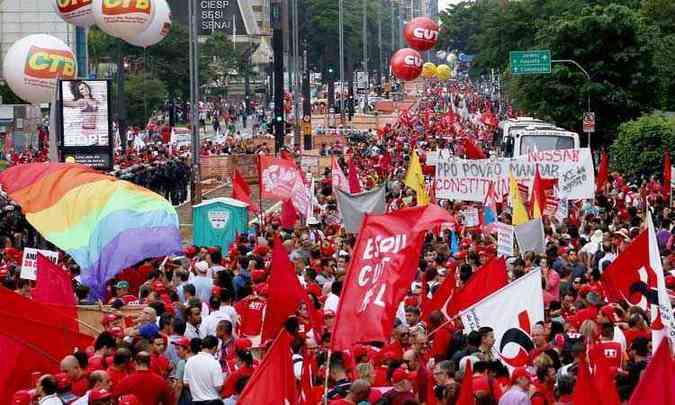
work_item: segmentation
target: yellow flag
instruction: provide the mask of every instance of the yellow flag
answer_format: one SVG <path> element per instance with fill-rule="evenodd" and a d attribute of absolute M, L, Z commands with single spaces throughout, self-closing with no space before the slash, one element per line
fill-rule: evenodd
<path fill-rule="evenodd" d="M 512 225 L 516 226 L 529 222 L 527 211 L 521 199 L 517 183 L 515 179 L 509 171 L 509 194 L 511 203 L 512 211 Z"/>
<path fill-rule="evenodd" d="M 430 198 L 426 192 L 424 177 L 418 155 L 414 149 L 410 157 L 410 164 L 404 180 L 404 184 L 414 190 L 417 195 L 417 202 L 419 206 L 424 206 L 429 204 Z"/>

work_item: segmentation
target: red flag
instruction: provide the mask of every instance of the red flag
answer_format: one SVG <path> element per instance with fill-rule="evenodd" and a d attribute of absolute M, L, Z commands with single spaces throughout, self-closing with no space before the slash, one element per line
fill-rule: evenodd
<path fill-rule="evenodd" d="M 579 364 L 578 368 L 577 379 L 572 396 L 572 403 L 576 405 L 596 405 L 601 397 L 592 379 L 587 362 L 583 359 Z"/>
<path fill-rule="evenodd" d="M 271 269 L 271 275 L 269 281 L 268 299 L 263 324 L 261 340 L 263 342 L 273 338 L 283 326 L 288 317 L 296 313 L 298 306 L 302 303 L 307 301 L 307 293 L 302 287 L 295 271 L 295 266 L 290 260 L 287 252 L 282 243 L 281 239 L 277 236 L 274 241 L 274 245 L 272 250 Z"/>
<path fill-rule="evenodd" d="M 464 140 L 464 146 L 465 152 L 467 159 L 485 159 L 486 156 L 483 150 L 471 139 L 467 137 Z"/>
<path fill-rule="evenodd" d="M 448 317 L 453 317 L 463 310 L 473 305 L 489 295 L 507 285 L 508 279 L 506 264 L 504 257 L 496 257 L 477 270 L 460 290 L 456 291 L 446 306 L 446 313 Z"/>
<path fill-rule="evenodd" d="M 365 215 L 362 227 L 355 245 L 352 259 L 344 281 L 332 336 L 332 351 L 348 350 L 355 343 L 369 341 L 386 341 L 393 326 L 396 309 L 408 290 L 414 278 L 426 230 L 443 223 L 455 223 L 454 218 L 445 210 L 435 205 L 428 205 L 404 209 L 385 215 Z"/>
<path fill-rule="evenodd" d="M 658 349 L 644 371 L 637 386 L 633 392 L 629 401 L 629 405 L 650 405 L 654 404 L 665 405 L 675 405 L 675 376 L 674 365 L 670 347 L 670 343 L 669 339 L 663 339 L 660 344 Z"/>
<path fill-rule="evenodd" d="M 314 355 L 310 355 L 306 349 L 303 359 L 303 366 L 301 379 L 300 384 L 300 405 L 314 405 L 313 396 L 314 388 L 312 380 L 312 365 L 314 362 Z"/>
<path fill-rule="evenodd" d="M 544 187 L 543 181 L 540 175 L 538 163 L 535 167 L 535 172 L 533 181 L 532 186 L 532 192 L 529 204 L 529 215 L 531 219 L 537 218 L 541 218 L 543 215 L 547 200 Z"/>
<path fill-rule="evenodd" d="M 291 200 L 289 199 L 283 201 L 281 209 L 280 218 L 281 225 L 283 229 L 292 229 L 297 222 L 298 216 L 297 212 Z"/>
<path fill-rule="evenodd" d="M 300 172 L 294 162 L 284 159 L 280 159 L 269 156 L 261 156 L 259 159 L 259 169 L 261 196 L 264 199 L 273 199 L 284 200 L 292 197 L 295 188 L 297 188 L 296 183 L 303 184 Z"/>
<path fill-rule="evenodd" d="M 362 191 L 358 176 L 357 169 L 353 159 L 350 159 L 348 166 L 348 177 L 350 192 L 352 194 L 360 193 Z"/>
<path fill-rule="evenodd" d="M 639 305 L 645 309 L 648 307 L 647 293 L 656 287 L 656 278 L 651 269 L 649 262 L 649 243 L 648 232 L 646 229 L 634 239 L 631 243 L 607 268 L 602 275 L 602 280 L 608 300 L 612 302 L 619 302 L 625 299 L 630 305 Z M 640 269 L 645 269 L 647 275 L 646 280 L 641 280 Z"/>
<path fill-rule="evenodd" d="M 430 300 L 426 300 L 422 305 L 421 311 L 423 320 L 427 321 L 430 314 L 435 310 L 443 310 L 455 291 L 456 284 L 455 269 L 448 273 L 448 276 L 440 287 L 435 292 Z"/>
<path fill-rule="evenodd" d="M 252 202 L 251 197 L 251 191 L 249 185 L 241 175 L 239 171 L 235 168 L 232 174 L 232 198 L 243 202 L 248 204 L 248 210 L 254 212 L 258 212 L 259 210 L 258 206 Z"/>
<path fill-rule="evenodd" d="M 464 374 L 461 385 L 460 390 L 459 397 L 455 405 L 475 405 L 475 398 L 473 392 L 473 377 L 472 362 L 467 359 L 465 366 Z"/>
<path fill-rule="evenodd" d="M 0 286 L 0 347 L 0 357 L 3 361 L 3 365 L 0 369 L 0 403 L 10 403 L 12 394 L 17 390 L 31 386 L 31 375 L 33 371 L 50 372 L 58 371 L 60 361 L 64 356 L 73 352 L 74 348 L 78 347 L 82 350 L 91 343 L 92 338 L 79 333 L 79 328 L 74 318 L 67 316 L 62 312 L 55 310 L 50 306 L 28 299 L 5 288 Z"/>
<path fill-rule="evenodd" d="M 297 403 L 296 385 L 290 348 L 292 337 L 284 330 L 278 336 L 266 354 L 261 363 L 250 378 L 236 404 L 245 405 L 270 405 L 293 404 Z"/>
<path fill-rule="evenodd" d="M 67 308 L 71 308 L 73 317 L 78 316 L 75 307 L 75 295 L 70 277 L 65 271 L 54 264 L 40 253 L 38 253 L 37 262 L 37 284 L 31 293 L 32 298 L 40 303 L 61 305 Z"/>
<path fill-rule="evenodd" d="M 663 193 L 663 197 L 665 201 L 670 201 L 671 187 L 672 173 L 672 169 L 671 158 L 668 150 L 664 151 L 664 165 L 663 172 L 664 170 L 663 185 L 662 191 Z"/>
<path fill-rule="evenodd" d="M 608 180 L 608 156 L 607 152 L 603 150 L 601 154 L 600 162 L 596 179 L 596 192 L 601 192 L 606 184 Z"/>

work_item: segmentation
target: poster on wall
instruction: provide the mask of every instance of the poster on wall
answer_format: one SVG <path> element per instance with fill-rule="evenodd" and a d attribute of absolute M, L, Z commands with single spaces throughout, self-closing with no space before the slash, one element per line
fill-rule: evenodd
<path fill-rule="evenodd" d="M 60 94 L 61 150 L 60 161 L 74 161 L 97 169 L 106 170 L 112 169 L 113 140 L 112 135 L 112 125 L 110 109 L 110 82 L 106 80 L 65 80 L 60 82 Z"/>

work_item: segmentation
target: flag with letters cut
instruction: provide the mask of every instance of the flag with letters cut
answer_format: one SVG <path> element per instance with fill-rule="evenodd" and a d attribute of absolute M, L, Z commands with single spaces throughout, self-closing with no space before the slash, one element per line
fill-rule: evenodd
<path fill-rule="evenodd" d="M 465 310 L 460 313 L 461 319 L 467 333 L 485 326 L 494 328 L 495 343 L 492 350 L 496 358 L 500 358 L 509 368 L 526 367 L 528 360 L 528 353 L 535 347 L 530 334 L 532 326 L 540 321 L 544 321 L 544 308 L 541 270 L 534 270 Z"/>
<path fill-rule="evenodd" d="M 455 223 L 454 219 L 449 212 L 435 205 L 428 205 L 403 209 L 384 215 L 366 215 L 355 245 L 352 257 L 343 285 L 332 336 L 331 349 L 335 351 L 350 349 L 354 343 L 376 341 L 383 342 L 387 340 L 393 326 L 396 311 L 414 279 L 426 231 L 445 223 Z"/>

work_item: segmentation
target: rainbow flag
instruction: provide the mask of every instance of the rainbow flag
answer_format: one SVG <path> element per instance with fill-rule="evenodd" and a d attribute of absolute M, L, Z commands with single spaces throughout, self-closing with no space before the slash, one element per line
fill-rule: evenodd
<path fill-rule="evenodd" d="M 122 270 L 147 258 L 169 255 L 180 252 L 181 241 L 177 214 L 172 205 L 159 195 L 134 184 L 105 175 L 85 166 L 74 164 L 50 163 L 36 163 L 13 167 L 0 173 L 0 185 L 10 198 L 19 204 L 29 223 L 47 240 L 71 256 L 81 268 L 82 282 L 91 288 L 92 296 L 98 298 L 104 295 L 106 282 Z"/>

